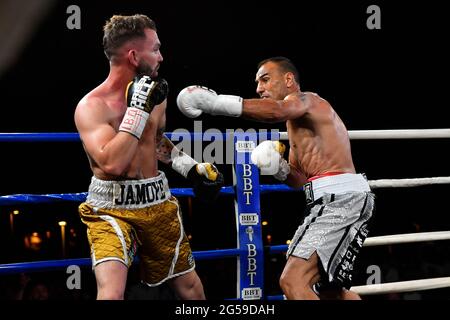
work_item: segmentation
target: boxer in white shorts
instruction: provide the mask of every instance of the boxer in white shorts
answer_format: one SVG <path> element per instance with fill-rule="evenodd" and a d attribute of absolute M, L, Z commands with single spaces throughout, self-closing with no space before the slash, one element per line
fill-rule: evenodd
<path fill-rule="evenodd" d="M 320 279 L 313 288 L 318 293 L 341 287 L 349 289 L 352 279 L 352 274 L 355 260 L 368 233 L 368 222 L 372 215 L 374 207 L 374 196 L 364 176 L 360 174 L 346 174 L 324 175 L 311 180 L 304 186 L 307 202 L 304 221 L 297 230 L 290 244 L 287 255 L 307 260 L 316 252 L 320 261 Z"/>
<path fill-rule="evenodd" d="M 354 261 L 367 233 L 367 225 L 374 207 L 374 196 L 364 178 L 357 174 L 353 163 L 348 132 L 343 122 L 329 103 L 317 94 L 300 90 L 298 70 L 290 60 L 284 57 L 273 57 L 259 63 L 256 75 L 257 92 L 261 99 L 244 99 L 238 96 L 218 94 L 212 90 L 197 86 L 190 86 L 182 90 L 177 97 L 178 108 L 187 116 L 193 118 L 203 113 L 244 118 L 269 123 L 286 122 L 290 148 L 288 162 L 282 156 L 285 147 L 280 143 L 273 141 L 265 141 L 258 145 L 252 153 L 252 160 L 261 170 L 261 174 L 270 175 L 292 187 L 300 187 L 310 181 L 311 185 L 304 185 L 313 204 L 308 207 L 308 215 L 296 234 L 290 247 L 287 262 L 280 279 L 281 288 L 288 299 L 315 299 L 324 298 L 347 299 L 360 299 L 359 295 L 348 290 Z"/>

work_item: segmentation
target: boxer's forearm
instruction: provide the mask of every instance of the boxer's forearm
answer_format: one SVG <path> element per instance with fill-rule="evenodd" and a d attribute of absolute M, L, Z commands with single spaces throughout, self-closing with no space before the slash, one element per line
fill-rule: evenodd
<path fill-rule="evenodd" d="M 198 164 L 194 159 L 182 151 L 177 148 L 166 136 L 162 134 L 158 134 L 156 151 L 158 160 L 166 164 L 171 165 L 172 168 L 186 178 L 187 178 L 190 170 L 194 166 Z"/>
<path fill-rule="evenodd" d="M 284 103 L 281 101 L 270 99 L 244 99 L 242 113 L 241 117 L 252 120 L 263 122 L 273 123 L 286 121 L 285 116 L 285 112 L 282 105 Z"/>
<path fill-rule="evenodd" d="M 294 167 L 291 165 L 290 164 L 291 169 L 289 174 L 284 182 L 287 185 L 293 188 L 299 188 L 304 185 L 307 181 L 306 177 L 302 174 Z"/>

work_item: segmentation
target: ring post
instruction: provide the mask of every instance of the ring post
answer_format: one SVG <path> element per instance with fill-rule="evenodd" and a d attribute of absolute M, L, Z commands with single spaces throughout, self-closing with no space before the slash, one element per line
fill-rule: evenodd
<path fill-rule="evenodd" d="M 257 145 L 257 133 L 235 133 L 234 137 L 235 155 L 235 163 L 233 173 L 233 183 L 236 189 L 235 209 L 236 213 L 237 239 L 237 246 L 240 251 L 237 266 L 238 279 L 237 284 L 237 298 L 244 300 L 260 300 L 264 295 L 263 280 L 264 282 L 264 267 L 263 244 L 261 230 L 260 202 L 259 179 L 259 172 L 256 166 L 251 163 L 250 158 L 251 152 Z"/>

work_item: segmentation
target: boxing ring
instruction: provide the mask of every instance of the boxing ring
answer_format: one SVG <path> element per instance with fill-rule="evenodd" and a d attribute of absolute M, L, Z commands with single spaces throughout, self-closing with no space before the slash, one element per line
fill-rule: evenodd
<path fill-rule="evenodd" d="M 237 259 L 237 273 L 236 296 L 228 299 L 255 300 L 276 300 L 283 299 L 282 295 L 269 296 L 265 294 L 264 283 L 264 256 L 287 252 L 287 245 L 263 246 L 260 201 L 261 194 L 272 192 L 301 192 L 301 189 L 294 189 L 284 185 L 260 185 L 258 168 L 250 162 L 250 151 L 258 144 L 259 134 L 237 133 L 231 135 L 223 135 L 223 139 L 233 139 L 234 152 L 233 177 L 233 185 L 221 188 L 221 196 L 234 196 L 237 237 L 237 247 L 217 250 L 193 251 L 196 261 L 232 257 Z M 433 278 L 355 286 L 351 289 L 362 295 L 373 295 L 417 291 L 450 287 L 450 273 L 448 277 Z M 420 129 L 418 130 L 366 130 L 348 131 L 351 140 L 372 139 L 431 139 L 450 138 L 450 129 Z M 91 258 L 71 259 L 0 264 L 0 276 L 13 273 L 59 270 L 74 265 L 81 267 L 91 265 Z M 69 201 L 80 203 L 86 200 L 87 192 L 70 194 L 20 194 L 0 196 L 0 207 L 27 203 L 33 204 Z M 366 239 L 363 247 L 380 246 L 393 244 L 445 240 L 450 240 L 450 231 L 428 232 L 371 237 Z M 80 142 L 79 134 L 75 133 L 0 133 L 0 142 Z M 431 177 L 425 178 L 368 180 L 372 189 L 383 188 L 404 188 L 438 184 L 450 184 L 450 177 Z M 171 193 L 177 197 L 194 197 L 192 188 L 171 188 Z M 262 139 L 287 140 L 287 132 L 281 132 Z M 203 135 L 189 134 L 192 139 L 202 139 Z M 167 133 L 168 138 L 173 139 L 172 133 Z"/>

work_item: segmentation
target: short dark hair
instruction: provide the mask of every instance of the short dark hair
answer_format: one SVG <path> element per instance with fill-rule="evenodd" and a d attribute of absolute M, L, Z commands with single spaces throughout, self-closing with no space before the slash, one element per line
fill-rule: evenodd
<path fill-rule="evenodd" d="M 135 38 L 145 38 L 145 34 L 144 29 L 148 28 L 156 31 L 156 26 L 154 21 L 145 15 L 140 14 L 136 14 L 131 16 L 115 15 L 110 18 L 105 24 L 103 28 L 104 33 L 103 38 L 103 45 L 105 54 L 109 60 L 116 54 L 118 48 L 119 48 L 126 42 Z"/>
<path fill-rule="evenodd" d="M 292 72 L 297 83 L 298 84 L 300 84 L 299 79 L 299 73 L 297 69 L 290 59 L 287 58 L 282 56 L 275 56 L 277 57 L 273 57 L 265 59 L 260 62 L 259 63 L 257 67 L 258 69 L 263 65 L 269 62 L 272 62 L 277 64 L 283 72 Z"/>

